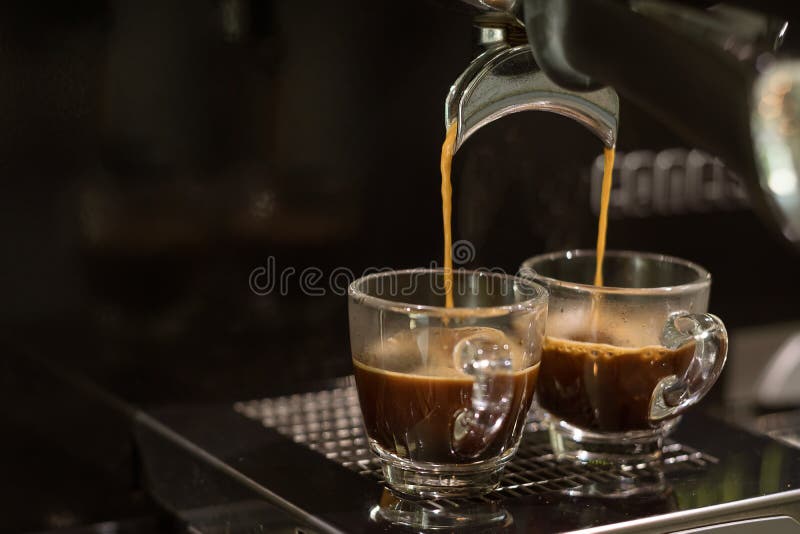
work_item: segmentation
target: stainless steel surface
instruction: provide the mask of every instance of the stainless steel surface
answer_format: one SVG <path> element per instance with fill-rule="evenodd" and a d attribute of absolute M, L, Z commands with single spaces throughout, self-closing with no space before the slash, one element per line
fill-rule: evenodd
<path fill-rule="evenodd" d="M 747 423 L 751 420 L 764 400 L 763 396 L 759 396 L 759 386 L 764 383 L 764 376 L 773 365 L 773 359 L 800 330 L 800 321 L 786 322 L 732 329 L 730 333 L 730 352 L 725 375 L 723 397 L 727 408 L 726 419 Z M 780 408 L 789 408 L 791 403 L 784 403 Z"/>
<path fill-rule="evenodd" d="M 479 55 L 458 78 L 449 91 L 445 105 L 445 127 L 456 121 L 458 125 L 456 150 L 474 133 L 483 126 L 507 115 L 529 110 L 548 111 L 568 117 L 582 124 L 596 135 L 606 146 L 613 147 L 616 143 L 619 114 L 619 104 L 617 94 L 610 88 L 581 93 L 564 89 L 553 83 L 537 65 L 528 45 L 511 47 L 507 44 L 498 44 Z"/>
<path fill-rule="evenodd" d="M 797 106 L 800 102 L 800 62 L 794 60 L 776 61 L 756 79 L 753 89 L 751 127 L 762 192 L 785 237 L 791 241 L 800 243 L 800 113 Z"/>
<path fill-rule="evenodd" d="M 715 525 L 745 520 L 756 517 L 787 515 L 791 517 L 798 517 L 800 497 L 800 491 L 795 490 L 779 494 L 699 508 L 633 520 L 613 525 L 606 525 L 580 530 L 581 534 L 596 534 L 612 532 L 617 533 L 636 533 L 673 532 L 677 529 L 691 527 L 696 528 L 709 525 Z"/>
<path fill-rule="evenodd" d="M 792 335 L 780 346 L 770 358 L 757 381 L 756 388 L 756 399 L 759 405 L 768 409 L 778 409 L 800 405 L 800 331 Z"/>
<path fill-rule="evenodd" d="M 788 516 L 778 516 L 738 521 L 679 531 L 674 534 L 746 534 L 758 532 L 768 529 L 769 534 L 790 534 L 800 532 L 800 523 Z"/>
<path fill-rule="evenodd" d="M 483 50 L 457 79 L 448 93 L 445 105 L 445 127 L 457 122 L 456 150 L 476 131 L 487 124 L 510 114 L 530 110 L 550 111 L 578 121 L 599 137 L 606 146 L 615 147 L 619 115 L 618 94 L 611 88 L 604 88 L 594 91 L 574 92 L 561 87 L 549 79 L 537 64 L 529 44 L 518 45 L 527 41 L 521 19 L 522 2 L 513 0 L 464 0 L 470 4 L 488 13 L 475 18 L 478 44 Z"/>
<path fill-rule="evenodd" d="M 754 429 L 786 444 L 793 447 L 800 448 L 800 411 L 795 411 L 778 413 L 766 415 L 759 417 L 755 420 Z"/>

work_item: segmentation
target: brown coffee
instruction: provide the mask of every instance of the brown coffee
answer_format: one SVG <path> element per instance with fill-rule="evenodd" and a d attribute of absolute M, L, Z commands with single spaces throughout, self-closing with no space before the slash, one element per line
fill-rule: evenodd
<path fill-rule="evenodd" d="M 452 210 L 452 187 L 451 178 L 452 162 L 458 130 L 457 123 L 454 121 L 448 125 L 445 138 L 441 152 L 440 166 L 442 182 L 441 187 L 444 243 L 444 255 L 443 260 L 445 284 L 445 306 L 452 309 L 454 303 L 453 299 L 452 248 L 452 232 L 451 228 Z"/>
<path fill-rule="evenodd" d="M 354 358 L 355 377 L 367 434 L 385 451 L 410 460 L 441 463 L 457 463 L 494 457 L 515 442 L 523 427 L 526 414 L 530 406 L 538 374 L 538 361 L 523 349 L 522 341 L 494 328 L 480 327 L 438 328 L 419 328 L 388 337 Z M 511 358 L 513 371 L 497 372 L 492 376 L 490 388 L 486 391 L 492 404 L 498 403 L 503 395 L 511 395 L 511 401 L 503 410 L 504 420 L 488 434 L 481 432 L 454 444 L 454 422 L 460 411 L 471 408 L 474 380 L 454 361 L 458 343 L 468 340 L 475 341 L 480 339 L 489 340 L 507 349 L 506 356 Z"/>
<path fill-rule="evenodd" d="M 608 212 L 610 200 L 615 152 L 615 147 L 604 147 L 604 166 L 601 190 L 600 209 L 598 219 L 598 232 L 596 248 L 596 267 L 594 281 L 594 286 L 603 286 L 603 263 L 606 246 L 606 240 L 608 220 Z"/>
<path fill-rule="evenodd" d="M 354 360 L 355 377 L 367 434 L 385 451 L 409 460 L 438 463 L 457 463 L 466 461 L 464 455 L 455 451 L 452 437 L 455 418 L 462 409 L 471 407 L 473 378 L 453 369 L 438 371 L 439 376 L 427 376 L 394 372 L 377 369 Z M 539 365 L 527 369 L 494 378 L 498 389 L 514 388 L 506 419 L 491 438 L 489 445 L 477 455 L 469 455 L 469 461 L 478 461 L 494 457 L 514 443 L 522 430 L 535 388 Z"/>
<path fill-rule="evenodd" d="M 648 416 L 651 397 L 658 382 L 669 375 L 682 376 L 691 362 L 695 347 L 694 342 L 675 350 L 657 346 L 625 348 L 607 344 L 577 341 L 548 337 L 544 343 L 541 364 L 541 375 L 538 386 L 539 404 L 550 413 L 581 429 L 602 432 L 623 432 L 652 429 Z"/>

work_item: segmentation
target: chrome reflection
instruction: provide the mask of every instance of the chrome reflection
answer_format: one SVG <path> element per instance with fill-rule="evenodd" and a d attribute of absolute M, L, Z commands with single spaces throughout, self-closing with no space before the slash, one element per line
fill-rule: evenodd
<path fill-rule="evenodd" d="M 760 177 L 761 188 L 773 212 L 780 222 L 784 235 L 792 241 L 800 242 L 800 181 L 798 174 L 800 167 L 800 61 L 776 61 L 757 78 L 754 85 L 751 124 L 754 145 Z"/>
<path fill-rule="evenodd" d="M 383 522 L 410 527 L 418 532 L 451 531 L 462 529 L 480 529 L 480 532 L 491 533 L 508 532 L 513 523 L 513 516 L 501 505 L 499 500 L 486 497 L 466 499 L 447 499 L 445 503 L 434 500 L 413 500 L 384 488 L 379 501 L 370 511 L 370 519 L 378 523 Z"/>

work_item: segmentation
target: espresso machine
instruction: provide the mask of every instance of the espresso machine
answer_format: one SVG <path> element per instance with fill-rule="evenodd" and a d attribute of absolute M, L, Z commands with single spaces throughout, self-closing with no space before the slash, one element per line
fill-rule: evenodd
<path fill-rule="evenodd" d="M 800 442 L 791 424 L 743 428 L 715 417 L 689 412 L 664 450 L 662 465 L 616 466 L 557 462 L 534 412 L 525 437 L 499 488 L 482 498 L 409 500 L 385 490 L 379 465 L 368 449 L 351 376 L 292 389 L 283 395 L 210 408 L 167 407 L 136 415 L 136 433 L 148 486 L 161 504 L 200 531 L 245 530 L 253 526 L 276 532 L 706 532 L 800 532 Z M 728 5 L 705 7 L 658 1 L 469 1 L 473 13 L 479 54 L 452 85 L 445 104 L 445 125 L 458 124 L 456 150 L 480 129 L 501 118 L 522 111 L 549 111 L 577 121 L 609 148 L 616 147 L 620 121 L 619 94 L 643 107 L 694 145 L 714 155 L 741 178 L 759 214 L 788 242 L 800 244 L 800 133 L 794 133 L 800 76 L 798 63 L 773 57 L 787 30 L 785 19 Z M 185 480 L 192 477 L 203 491 L 187 491 Z M 761 387 L 780 397 L 771 385 Z"/>
<path fill-rule="evenodd" d="M 795 377 L 798 349 L 791 279 L 800 245 L 800 135 L 794 131 L 800 96 L 800 65 L 782 55 L 800 18 L 791 2 L 684 3 L 654 0 L 434 0 L 398 17 L 397 5 L 368 1 L 349 9 L 339 4 L 239 1 L 94 1 L 41 8 L 22 2 L 0 18 L 8 40 L 0 55 L 14 83 L 0 85 L 19 112 L 3 107 L 17 129 L 1 128 L 6 176 L 18 176 L 24 193 L 2 197 L 9 241 L 16 244 L 3 271 L 7 300 L 30 312 L 3 323 L 3 413 L 10 443 L 26 430 L 37 447 L 18 446 L 8 458 L 55 442 L 67 452 L 47 462 L 43 482 L 11 486 L 23 501 L 41 493 L 80 493 L 52 482 L 59 464 L 76 464 L 81 487 L 97 484 L 90 499 L 119 506 L 119 531 L 324 533 L 357 532 L 800 532 L 800 419 L 794 411 L 742 417 L 726 401 L 746 389 L 762 408 L 800 407 Z M 610 244 L 677 254 L 707 263 L 716 278 L 712 309 L 739 327 L 762 315 L 769 328 L 732 334 L 731 357 L 713 398 L 685 416 L 663 451 L 662 465 L 571 464 L 555 459 L 536 411 L 531 416 L 518 454 L 497 489 L 483 498 L 411 500 L 389 493 L 365 440 L 347 345 L 345 299 L 339 294 L 318 295 L 293 287 L 306 265 L 330 273 L 340 266 L 417 266 L 440 253 L 437 151 L 446 125 L 457 122 L 455 227 L 478 248 L 473 264 L 496 262 L 511 270 L 538 248 L 592 246 L 599 173 L 596 157 L 602 147 L 617 147 Z M 80 526 L 82 515 L 59 502 L 41 506 L 51 528 Z M 739 306 L 741 280 L 763 276 L 770 292 Z M 285 273 L 272 292 L 248 284 L 256 266 Z M 540 159 L 531 171 L 532 131 L 546 156 L 579 167 L 564 173 Z M 740 241 L 752 244 L 762 255 L 726 272 Z M 26 476 L 48 453 L 12 467 Z M 32 273 L 37 284 L 18 283 L 13 271 Z M 637 148 L 642 130 L 658 141 Z M 711 249 L 705 240 L 734 228 Z M 117 497 L 131 494 L 134 504 L 125 508 Z M 112 531 L 114 524 L 99 522 L 94 531 Z M 45 216 L 30 208 L 53 204 Z M 158 525 L 137 516 L 157 514 Z M 535 116 L 545 123 L 515 122 Z M 503 181 L 518 170 L 519 181 Z"/>

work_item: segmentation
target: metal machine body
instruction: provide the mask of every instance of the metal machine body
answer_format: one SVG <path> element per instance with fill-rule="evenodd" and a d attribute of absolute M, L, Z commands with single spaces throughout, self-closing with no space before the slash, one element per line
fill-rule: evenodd
<path fill-rule="evenodd" d="M 548 110 L 568 116 L 590 128 L 607 146 L 615 146 L 619 113 L 615 91 L 641 107 L 689 143 L 720 158 L 743 178 L 754 206 L 767 223 L 789 241 L 800 245 L 800 135 L 796 127 L 800 116 L 796 102 L 800 101 L 800 63 L 775 55 L 796 13 L 778 3 L 761 3 L 755 11 L 728 4 L 717 4 L 704 9 L 675 2 L 648 0 L 621 2 L 610 0 L 506 0 L 496 1 L 466 0 L 481 13 L 475 20 L 481 44 L 488 47 L 456 81 L 446 104 L 446 120 L 459 122 L 458 145 L 478 128 L 509 113 L 531 109 Z M 501 48 L 512 44 L 524 30 L 528 44 L 521 47 L 530 59 L 523 64 Z"/>

